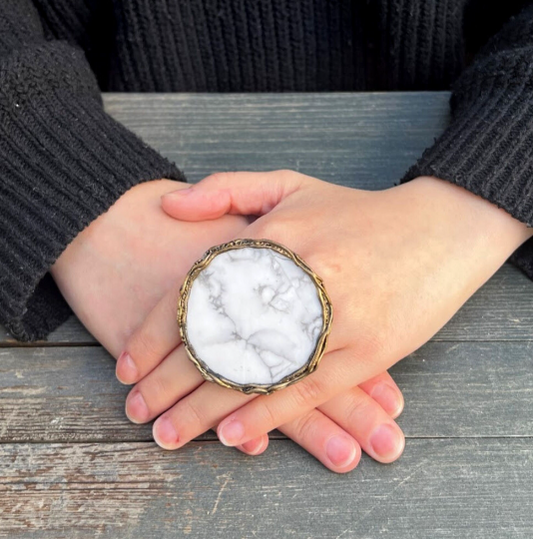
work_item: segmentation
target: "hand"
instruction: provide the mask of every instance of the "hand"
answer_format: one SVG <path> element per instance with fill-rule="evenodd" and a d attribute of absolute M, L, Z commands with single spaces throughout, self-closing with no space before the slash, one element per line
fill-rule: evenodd
<path fill-rule="evenodd" d="M 62 254 L 51 269 L 52 274 L 73 310 L 88 329 L 115 358 L 123 348 L 128 338 L 141 324 L 154 306 L 176 282 L 180 282 L 194 261 L 211 245 L 229 240 L 249 223 L 246 218 L 229 216 L 218 220 L 201 223 L 180 222 L 169 217 L 160 209 L 160 196 L 166 192 L 188 188 L 187 184 L 166 180 L 160 180 L 140 184 L 129 190 L 109 209 L 78 235 Z M 362 386 L 360 393 L 370 413 L 383 413 L 379 404 L 394 416 L 400 414 L 403 404 L 402 394 L 387 373 Z M 268 437 L 261 437 L 240 449 L 245 452 L 256 454 L 265 450 L 268 444 Z M 324 436 L 330 436 L 337 426 L 320 418 Z M 317 440 L 305 438 L 301 441 L 312 451 L 318 451 Z M 175 305 L 166 314 L 174 321 Z M 173 324 L 167 331 L 174 333 L 178 328 Z M 386 437 L 381 441 L 385 448 L 389 442 Z M 286 428 L 295 430 L 296 421 Z M 368 397 L 364 391 L 375 397 Z"/>
<path fill-rule="evenodd" d="M 405 446 L 405 440 L 402 432 L 396 423 L 390 420 L 398 417 L 403 409 L 403 397 L 400 391 L 388 373 L 384 373 L 350 390 L 323 406 L 315 409 L 294 420 L 279 426 L 279 430 L 314 456 L 328 468 L 334 472 L 343 473 L 353 470 L 360 461 L 362 447 L 369 456 L 382 463 L 389 463 L 399 458 Z M 263 435 L 236 447 L 245 453 L 256 455 L 263 453 L 268 446 L 268 434 Z M 154 425 L 155 440 L 164 448 L 172 449 L 183 446 L 182 440 L 171 437 L 165 439 L 166 434 L 163 425 Z"/>
<path fill-rule="evenodd" d="M 435 178 L 421 177 L 403 185 L 379 192 L 368 192 L 337 186 L 292 172 L 240 173 L 214 175 L 187 190 L 163 197 L 163 209 L 173 217 L 185 220 L 217 219 L 227 214 L 260 216 L 240 233 L 239 237 L 272 239 L 294 250 L 323 278 L 334 307 L 335 317 L 326 353 L 316 371 L 299 382 L 269 396 L 244 395 L 211 383 L 201 383 L 174 331 L 163 330 L 166 324 L 174 324 L 169 315 L 169 307 L 176 304 L 177 291 L 154 309 L 143 326 L 127 344 L 133 358 L 141 349 L 147 375 L 129 395 L 130 414 L 138 414 L 137 403 L 142 400 L 146 406 L 143 420 L 162 412 L 171 401 L 182 399 L 154 423 L 154 436 L 163 447 L 178 447 L 209 426 L 218 424 L 217 434 L 225 445 L 240 446 L 315 409 L 327 414 L 350 389 L 380 373 L 422 345 L 444 325 L 466 300 L 497 270 L 514 250 L 531 236 L 531 230 L 492 204 L 455 185 Z M 182 381 L 170 391 L 169 372 L 182 372 Z M 166 401 L 164 407 L 159 396 L 164 389 Z M 149 351 L 139 345 L 150 341 Z"/>
<path fill-rule="evenodd" d="M 138 328 L 155 305 L 177 282 L 181 281 L 193 262 L 210 246 L 220 241 L 226 241 L 249 224 L 245 217 L 227 216 L 220 220 L 195 223 L 173 220 L 160 209 L 160 198 L 163 193 L 188 188 L 186 183 L 162 179 L 138 184 L 122 195 L 109 210 L 98 217 L 71 242 L 51 268 L 51 273 L 64 297 L 83 324 L 116 359 L 124 346 L 129 336 Z"/>

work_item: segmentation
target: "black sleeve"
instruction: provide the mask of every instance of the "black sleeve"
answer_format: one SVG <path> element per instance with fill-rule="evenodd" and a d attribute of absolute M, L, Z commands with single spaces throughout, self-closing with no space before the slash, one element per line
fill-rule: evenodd
<path fill-rule="evenodd" d="M 528 4 L 519 14 L 511 18 L 497 34 L 493 36 L 454 83 L 450 104 L 452 117 L 450 125 L 436 141 L 407 172 L 400 182 L 405 182 L 422 175 L 437 177 L 457 184 L 501 207 L 518 220 L 533 226 L 533 5 Z M 533 279 L 533 242 L 529 241 L 513 255 L 512 259 Z"/>
<path fill-rule="evenodd" d="M 67 318 L 71 313 L 47 270 L 75 236 L 100 214 L 104 212 L 129 188 L 143 181 L 162 178 L 184 180 L 178 169 L 104 112 L 99 89 L 82 50 L 61 41 L 46 41 L 38 13 L 30 0 L 2 0 L 0 4 L 0 320 L 16 339 L 28 341 L 43 338 Z"/>

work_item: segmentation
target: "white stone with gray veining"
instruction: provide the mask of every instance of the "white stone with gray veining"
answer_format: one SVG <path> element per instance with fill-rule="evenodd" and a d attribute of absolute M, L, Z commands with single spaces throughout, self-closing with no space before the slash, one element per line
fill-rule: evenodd
<path fill-rule="evenodd" d="M 238 384 L 273 384 L 299 369 L 307 363 L 315 349 L 322 326 L 322 308 L 316 287 L 310 276 L 290 259 L 268 248 L 254 248 L 248 247 L 223 252 L 215 257 L 193 282 L 190 292 L 187 309 L 187 337 L 197 356 L 214 372 Z"/>

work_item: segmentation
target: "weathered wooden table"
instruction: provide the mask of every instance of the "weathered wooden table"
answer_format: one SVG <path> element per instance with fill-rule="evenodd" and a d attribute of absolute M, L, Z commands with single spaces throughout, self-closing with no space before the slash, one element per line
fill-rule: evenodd
<path fill-rule="evenodd" d="M 432 341 L 391 371 L 405 395 L 406 409 L 399 421 L 407 436 L 406 452 L 397 463 L 382 466 L 365 457 L 354 472 L 341 476 L 330 472 L 290 440 L 276 434 L 263 457 L 249 457 L 221 445 L 212 431 L 177 452 L 166 452 L 153 444 L 150 427 L 129 424 L 122 409 L 127 390 L 114 379 L 114 361 L 73 318 L 44 342 L 24 347 L 0 332 L 0 537 L 91 538 L 95 537 L 159 539 L 187 535 L 197 538 L 442 538 L 533 538 L 533 364 L 533 284 L 507 264 Z M 183 167 L 193 182 L 215 170 L 292 168 L 335 183 L 374 189 L 390 186 L 444 127 L 447 120 L 448 95 L 444 93 L 379 94 L 251 95 L 107 95 L 105 101 L 109 112 Z"/>

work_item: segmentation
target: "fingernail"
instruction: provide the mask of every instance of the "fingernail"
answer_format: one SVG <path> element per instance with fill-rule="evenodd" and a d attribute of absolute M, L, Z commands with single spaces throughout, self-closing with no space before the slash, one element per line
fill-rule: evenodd
<path fill-rule="evenodd" d="M 136 423 L 140 423 L 144 422 L 148 420 L 149 412 L 148 408 L 145 401 L 143 397 L 138 390 L 134 395 L 134 396 L 128 399 L 126 406 L 126 413 L 128 417 L 132 422 Z"/>
<path fill-rule="evenodd" d="M 339 467 L 348 465 L 355 459 L 357 451 L 355 446 L 352 441 L 347 438 L 339 436 L 334 436 L 327 441 L 326 452 L 328 458 L 334 465 Z"/>
<path fill-rule="evenodd" d="M 217 431 L 219 439 L 224 445 L 229 446 L 233 446 L 238 445 L 241 440 L 244 436 L 244 425 L 239 421 L 235 419 L 228 420 L 230 421 L 221 423 Z"/>
<path fill-rule="evenodd" d="M 188 195 L 192 193 L 193 192 L 192 187 L 192 185 L 189 187 L 169 192 L 162 195 L 162 197 L 173 197 L 171 198 L 178 197 Z"/>
<path fill-rule="evenodd" d="M 130 384 L 134 383 L 137 379 L 138 374 L 138 370 L 130 355 L 124 350 L 120 355 L 117 361 L 116 370 L 116 376 L 119 381 L 124 384 Z"/>
<path fill-rule="evenodd" d="M 261 438 L 259 441 L 255 440 L 251 440 L 239 446 L 238 447 L 245 451 L 247 453 L 251 455 L 254 455 L 258 453 L 262 450 L 265 443 L 265 439 Z"/>
<path fill-rule="evenodd" d="M 177 432 L 170 419 L 170 418 L 162 416 L 154 422 L 153 432 L 155 441 L 162 447 L 166 448 L 169 446 L 175 446 L 179 441 L 179 437 Z"/>
<path fill-rule="evenodd" d="M 370 394 L 370 396 L 376 400 L 389 415 L 399 415 L 403 406 L 403 402 L 398 392 L 388 384 L 384 383 L 380 383 L 374 387 Z"/>
<path fill-rule="evenodd" d="M 379 425 L 370 438 L 370 444 L 375 453 L 381 457 L 387 459 L 392 459 L 398 456 L 403 450 L 403 437 L 398 433 L 396 428 L 388 424 Z"/>

